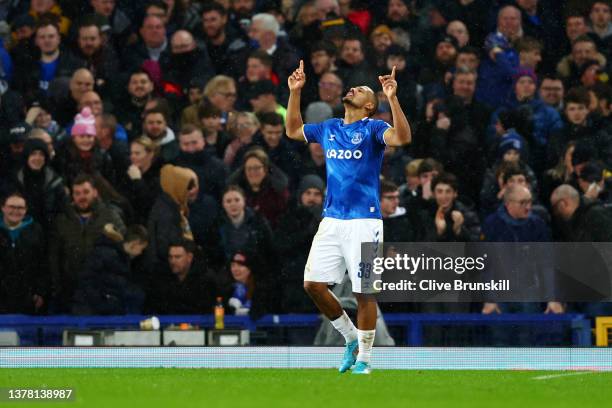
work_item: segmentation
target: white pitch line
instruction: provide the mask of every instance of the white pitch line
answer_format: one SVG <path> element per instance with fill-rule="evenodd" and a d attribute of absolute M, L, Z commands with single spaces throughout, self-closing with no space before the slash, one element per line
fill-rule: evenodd
<path fill-rule="evenodd" d="M 588 371 L 584 372 L 577 372 L 558 374 L 546 375 L 533 377 L 532 379 L 535 380 L 546 380 L 560 377 L 573 376 L 589 374 L 593 374 L 595 372 L 593 371 Z"/>

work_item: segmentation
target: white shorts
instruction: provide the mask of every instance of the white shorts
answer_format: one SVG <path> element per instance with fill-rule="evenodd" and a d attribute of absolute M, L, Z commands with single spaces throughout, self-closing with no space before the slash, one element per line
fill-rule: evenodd
<path fill-rule="evenodd" d="M 314 238 L 305 268 L 304 277 L 305 281 L 332 283 L 341 283 L 347 270 L 352 284 L 352 291 L 356 293 L 365 293 L 362 289 L 362 273 L 360 273 L 361 253 L 361 242 L 383 242 L 383 223 L 381 219 L 359 219 L 343 220 L 325 217 L 321 222 Z"/>

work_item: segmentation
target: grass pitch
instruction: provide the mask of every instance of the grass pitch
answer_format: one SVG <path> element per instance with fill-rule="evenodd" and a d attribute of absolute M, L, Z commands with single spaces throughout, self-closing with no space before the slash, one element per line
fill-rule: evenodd
<path fill-rule="evenodd" d="M 226 369 L 0 369 L 0 388 L 49 388 L 70 387 L 75 389 L 75 402 L 0 402 L 0 406 L 31 407 L 97 407 L 113 408 L 202 407 L 310 407 L 314 408 L 351 407 L 385 408 L 390 407 L 488 407 L 536 408 L 553 407 L 609 407 L 612 400 L 612 372 L 591 372 L 587 373 L 527 371 L 418 371 L 376 370 L 369 376 L 342 375 L 332 370 Z"/>

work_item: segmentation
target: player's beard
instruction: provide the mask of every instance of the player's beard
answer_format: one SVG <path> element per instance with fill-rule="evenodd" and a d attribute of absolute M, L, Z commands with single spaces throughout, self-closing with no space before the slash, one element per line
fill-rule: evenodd
<path fill-rule="evenodd" d="M 348 105 L 354 108 L 360 108 L 353 100 L 346 96 L 342 98 L 342 102 L 347 105 Z"/>

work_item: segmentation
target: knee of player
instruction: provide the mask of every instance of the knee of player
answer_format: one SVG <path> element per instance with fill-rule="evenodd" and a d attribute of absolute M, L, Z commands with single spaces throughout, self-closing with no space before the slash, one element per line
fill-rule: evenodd
<path fill-rule="evenodd" d="M 327 290 L 326 284 L 318 282 L 306 281 L 304 281 L 303 287 L 306 292 L 311 295 L 316 295 L 322 292 Z"/>

